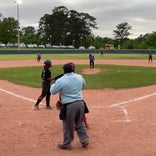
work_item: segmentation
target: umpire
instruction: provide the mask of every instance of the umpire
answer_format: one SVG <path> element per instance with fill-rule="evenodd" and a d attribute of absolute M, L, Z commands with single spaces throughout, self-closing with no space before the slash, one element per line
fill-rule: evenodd
<path fill-rule="evenodd" d="M 52 94 L 56 94 L 58 93 L 60 94 L 63 105 L 64 111 L 62 112 L 63 116 L 62 121 L 63 119 L 63 134 L 64 132 L 63 142 L 59 144 L 58 145 L 59 148 L 64 149 L 71 150 L 72 148 L 71 142 L 73 141 L 74 137 L 74 129 L 75 129 L 78 135 L 82 147 L 86 147 L 89 143 L 89 138 L 87 134 L 85 126 L 83 121 L 84 113 L 84 104 L 82 94 L 82 90 L 85 84 L 85 82 L 84 78 L 80 75 L 73 72 L 73 67 L 71 63 L 68 63 L 63 66 L 64 71 L 64 75 L 60 78 L 53 84 L 51 86 L 50 90 Z"/>
<path fill-rule="evenodd" d="M 42 90 L 41 94 L 38 98 L 34 106 L 34 107 L 36 110 L 39 109 L 39 104 L 42 100 L 45 96 L 46 98 L 46 107 L 47 109 L 51 109 L 50 102 L 50 94 L 51 96 L 50 90 L 50 86 L 52 78 L 51 77 L 51 71 L 48 69 L 51 68 L 52 64 L 50 60 L 45 60 L 44 63 L 44 69 L 43 69 L 41 74 L 42 82 Z"/>

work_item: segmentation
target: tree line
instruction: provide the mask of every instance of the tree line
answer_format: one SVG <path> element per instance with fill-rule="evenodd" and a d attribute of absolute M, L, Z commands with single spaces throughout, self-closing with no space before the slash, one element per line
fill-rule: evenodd
<path fill-rule="evenodd" d="M 87 48 L 92 45 L 99 49 L 100 48 L 104 48 L 106 44 L 113 44 L 116 48 L 129 49 L 152 49 L 156 48 L 156 32 L 149 33 L 145 34 L 142 34 L 138 37 L 134 39 L 130 39 L 129 36 L 131 35 L 130 31 L 132 30 L 132 26 L 130 26 L 127 22 L 123 22 L 117 25 L 115 30 L 112 31 L 114 38 L 105 37 L 101 36 L 95 36 L 92 32 L 93 29 L 98 29 L 96 21 L 96 18 L 92 16 L 87 13 L 80 13 L 74 10 L 68 10 L 65 6 L 60 6 L 53 9 L 51 14 L 46 14 L 40 18 L 39 25 L 37 31 L 33 26 L 29 26 L 20 28 L 20 42 L 27 44 L 35 44 L 39 45 L 41 44 L 46 45 L 44 44 L 57 45 L 72 45 L 76 48 L 83 46 Z M 20 25 L 18 21 L 12 17 L 6 17 L 0 20 L 0 43 L 17 43 L 17 36 Z"/>

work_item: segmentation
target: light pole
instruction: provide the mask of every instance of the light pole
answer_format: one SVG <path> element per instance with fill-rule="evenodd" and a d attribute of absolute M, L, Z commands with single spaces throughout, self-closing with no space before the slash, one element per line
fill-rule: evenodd
<path fill-rule="evenodd" d="M 23 3 L 22 2 L 21 0 L 14 0 L 14 1 L 17 5 L 17 13 L 18 27 L 18 35 L 17 33 L 18 39 L 18 50 L 20 50 L 20 28 L 19 15 L 19 4 Z"/>
<path fill-rule="evenodd" d="M 3 15 L 4 14 L 0 13 L 0 22 L 1 22 Z"/>
<path fill-rule="evenodd" d="M 120 49 L 120 40 L 118 40 L 118 49 Z"/>
<path fill-rule="evenodd" d="M 73 40 L 73 46 L 75 49 L 75 40 Z"/>
<path fill-rule="evenodd" d="M 50 46 L 52 46 L 52 42 L 51 41 L 52 35 L 50 35 Z"/>
<path fill-rule="evenodd" d="M 82 45 L 82 41 L 83 37 L 79 38 L 81 39 L 81 47 Z"/>

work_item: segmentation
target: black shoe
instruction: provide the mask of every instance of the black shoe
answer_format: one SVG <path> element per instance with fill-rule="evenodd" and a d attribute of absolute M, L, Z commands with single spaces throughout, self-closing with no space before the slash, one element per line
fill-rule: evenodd
<path fill-rule="evenodd" d="M 71 150 L 72 150 L 72 148 L 71 144 L 66 144 L 68 145 L 62 144 L 58 144 L 58 148 L 62 149 Z"/>
<path fill-rule="evenodd" d="M 39 106 L 38 105 L 34 105 L 34 110 L 39 110 Z"/>
<path fill-rule="evenodd" d="M 87 147 L 89 143 L 88 141 L 84 142 L 83 141 L 82 146 L 83 148 Z"/>
<path fill-rule="evenodd" d="M 52 109 L 52 107 L 50 106 L 46 106 L 46 109 Z"/>

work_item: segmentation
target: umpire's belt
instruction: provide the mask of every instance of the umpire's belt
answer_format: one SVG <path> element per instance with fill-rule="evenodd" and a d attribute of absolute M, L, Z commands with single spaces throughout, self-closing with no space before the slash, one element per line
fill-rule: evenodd
<path fill-rule="evenodd" d="M 73 103 L 77 101 L 72 101 L 74 102 L 67 103 L 63 103 L 63 105 L 68 105 Z M 79 101 L 83 101 L 81 100 L 76 100 Z"/>

